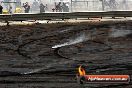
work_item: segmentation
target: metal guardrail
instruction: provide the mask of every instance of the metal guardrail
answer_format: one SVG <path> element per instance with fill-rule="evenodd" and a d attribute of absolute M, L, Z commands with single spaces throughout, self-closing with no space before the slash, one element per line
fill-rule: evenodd
<path fill-rule="evenodd" d="M 8 15 L 10 14 L 1 14 L 0 17 L 0 21 L 18 21 L 33 20 L 46 20 L 61 19 L 70 19 L 85 18 L 100 17 L 132 17 L 132 11 L 111 11 L 105 12 L 101 11 L 103 12 L 99 11 L 101 12 L 97 11 L 99 12 L 79 12 L 63 13 L 59 12 L 55 13 L 54 12 L 50 13 L 35 13 L 37 14 L 29 13 L 23 13 Z"/>

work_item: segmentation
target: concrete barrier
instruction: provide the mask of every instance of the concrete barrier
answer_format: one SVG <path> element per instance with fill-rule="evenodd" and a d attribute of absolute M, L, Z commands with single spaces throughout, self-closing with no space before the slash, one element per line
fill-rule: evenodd
<path fill-rule="evenodd" d="M 96 12 L 74 12 L 68 13 L 64 12 L 66 13 L 61 12 L 53 13 L 55 12 L 47 13 L 35 13 L 37 14 L 31 13 L 27 13 L 11 14 L 12 15 L 6 14 L 1 14 L 0 17 L 0 21 L 17 21 L 32 20 L 45 20 L 60 19 L 70 19 L 85 18 L 100 17 L 132 17 L 132 11 L 108 11 L 106 12 L 102 11 L 98 11 Z"/>

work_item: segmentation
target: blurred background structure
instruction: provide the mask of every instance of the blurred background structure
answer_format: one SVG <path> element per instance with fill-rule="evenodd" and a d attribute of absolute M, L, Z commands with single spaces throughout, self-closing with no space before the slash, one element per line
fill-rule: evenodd
<path fill-rule="evenodd" d="M 30 6 L 29 11 L 31 13 L 39 13 L 40 11 L 40 4 L 43 4 L 44 7 L 41 9 L 44 9 L 44 12 L 74 12 L 91 11 L 118 11 L 123 10 L 128 11 L 132 10 L 131 5 L 132 7 L 132 0 L 0 0 L 1 4 L 3 7 L 4 14 L 5 13 L 9 13 L 10 10 L 13 13 L 23 13 L 25 9 L 23 6 L 24 6 L 27 1 L 29 6 Z"/>
<path fill-rule="evenodd" d="M 78 10 L 83 11 L 109 11 L 124 10 L 132 10 L 131 6 L 132 4 L 132 0 L 71 0 L 71 3 L 72 7 L 71 5 L 72 9 L 70 10 L 75 11 L 80 11 Z"/>

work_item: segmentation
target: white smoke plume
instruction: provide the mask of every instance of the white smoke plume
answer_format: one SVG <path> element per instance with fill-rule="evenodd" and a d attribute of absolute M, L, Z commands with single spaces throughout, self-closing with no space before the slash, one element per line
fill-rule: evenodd
<path fill-rule="evenodd" d="M 112 29 L 111 34 L 110 32 L 109 37 L 115 37 L 113 38 L 119 37 L 123 37 L 132 33 L 132 31 L 131 30 L 119 29 Z"/>
<path fill-rule="evenodd" d="M 27 75 L 28 74 L 36 73 L 41 71 L 45 68 L 41 68 L 37 69 L 34 69 L 30 71 L 22 73 L 23 74 Z"/>
<path fill-rule="evenodd" d="M 72 39 L 69 41 L 65 43 L 53 46 L 52 48 L 57 48 L 61 47 L 75 44 L 85 41 L 89 39 L 90 38 L 86 37 L 86 36 L 83 32 L 83 34 L 74 39 Z"/>

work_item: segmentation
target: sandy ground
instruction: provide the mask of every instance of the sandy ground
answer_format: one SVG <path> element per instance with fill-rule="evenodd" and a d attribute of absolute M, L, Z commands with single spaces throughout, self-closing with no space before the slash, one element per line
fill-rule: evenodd
<path fill-rule="evenodd" d="M 85 67 L 87 74 L 121 74 L 132 75 L 132 21 L 114 21 L 108 20 L 110 21 L 94 21 L 71 23 L 65 22 L 67 23 L 62 23 L 40 24 L 17 25 L 5 26 L 1 26 L 0 31 L 0 82 L 1 88 L 69 88 L 126 88 L 132 88 L 132 83 L 126 84 L 87 84 L 81 85 L 77 83 L 76 75 L 78 72 L 77 68 L 81 65 Z"/>

